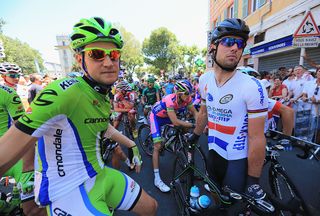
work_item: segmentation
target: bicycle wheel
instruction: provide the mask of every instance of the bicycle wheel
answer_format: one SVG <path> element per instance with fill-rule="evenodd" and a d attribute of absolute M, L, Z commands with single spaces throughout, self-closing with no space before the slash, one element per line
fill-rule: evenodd
<path fill-rule="evenodd" d="M 305 202 L 301 196 L 299 192 L 293 183 L 287 175 L 284 170 L 280 169 L 277 169 L 270 167 L 269 174 L 269 181 L 271 188 L 272 192 L 281 202 L 283 204 L 288 208 L 284 210 L 280 209 L 277 213 L 277 215 L 281 215 L 283 216 L 296 214 L 294 215 L 310 215 L 307 207 Z"/>
<path fill-rule="evenodd" d="M 174 163 L 173 179 L 171 183 L 171 187 L 173 195 L 176 201 L 178 208 L 178 214 L 181 215 L 185 215 L 189 216 L 190 215 L 189 208 L 189 192 L 192 185 L 191 184 L 191 174 L 190 170 L 182 174 L 184 170 L 187 163 L 187 159 L 185 155 L 184 154 L 180 152 L 181 154 L 178 155 Z"/>
<path fill-rule="evenodd" d="M 144 124 L 140 126 L 138 130 L 138 137 L 139 143 L 142 149 L 148 156 L 152 156 L 153 152 L 153 142 L 151 133 L 150 126 L 146 124 Z"/>

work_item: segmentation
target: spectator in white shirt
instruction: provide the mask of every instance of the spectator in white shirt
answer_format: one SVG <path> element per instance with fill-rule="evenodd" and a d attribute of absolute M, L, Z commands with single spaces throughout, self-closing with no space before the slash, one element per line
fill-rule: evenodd
<path fill-rule="evenodd" d="M 291 83 L 288 87 L 289 87 L 289 93 L 287 98 L 286 99 L 286 100 L 290 100 L 293 103 L 297 101 L 302 95 L 302 94 L 306 80 L 302 78 L 304 71 L 304 70 L 303 66 L 299 65 L 294 68 L 294 72 L 296 76 L 296 77 Z"/>
<path fill-rule="evenodd" d="M 315 141 L 316 143 L 320 143 L 320 121 L 319 117 L 320 115 L 319 111 L 320 105 L 319 107 L 320 101 L 320 68 L 318 68 L 316 72 L 316 79 L 307 83 L 303 91 L 302 100 L 306 102 L 309 101 L 312 105 L 312 113 L 313 119 L 311 128 L 315 131 L 315 136 L 316 134 Z"/>

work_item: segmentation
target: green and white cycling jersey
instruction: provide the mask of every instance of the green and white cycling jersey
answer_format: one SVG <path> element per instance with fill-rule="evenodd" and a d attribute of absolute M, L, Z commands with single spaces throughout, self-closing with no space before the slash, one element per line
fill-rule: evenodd
<path fill-rule="evenodd" d="M 53 202 L 66 195 L 88 179 L 97 175 L 103 168 L 105 163 L 101 160 L 100 145 L 100 140 L 108 125 L 110 112 L 110 104 L 105 91 L 103 95 L 86 77 L 77 77 L 58 80 L 48 85 L 34 100 L 31 105 L 31 109 L 16 122 L 16 127 L 22 131 L 38 139 L 37 154 L 39 165 L 36 169 L 35 174 L 35 192 L 36 202 L 41 205 L 45 206 Z"/>
<path fill-rule="evenodd" d="M 0 138 L 6 132 L 11 125 L 13 121 L 13 120 L 17 120 L 24 112 L 24 108 L 20 98 L 17 94 L 15 90 L 11 88 L 6 86 L 0 85 Z"/>
<path fill-rule="evenodd" d="M 15 90 L 11 88 L 6 86 L 0 85 L 0 137 L 4 135 L 4 134 L 9 128 L 14 120 L 17 120 L 20 116 L 24 114 L 24 108 L 20 98 L 17 94 Z M 23 164 L 22 160 L 19 160 L 16 164 L 9 169 L 3 176 L 9 176 L 14 177 L 17 182 L 19 181 L 22 173 Z"/>

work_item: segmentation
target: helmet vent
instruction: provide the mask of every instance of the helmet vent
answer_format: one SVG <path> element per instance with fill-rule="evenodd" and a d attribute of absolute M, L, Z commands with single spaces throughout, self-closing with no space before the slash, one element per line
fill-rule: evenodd
<path fill-rule="evenodd" d="M 86 37 L 82 34 L 75 34 L 71 36 L 71 40 L 73 41 L 80 38 L 84 38 Z"/>
<path fill-rule="evenodd" d="M 90 32 L 95 34 L 96 36 L 99 32 L 100 33 L 96 28 L 89 26 L 81 26 L 83 27 L 79 27 L 82 29 Z"/>
<path fill-rule="evenodd" d="M 78 23 L 74 25 L 74 29 L 76 27 L 78 27 L 82 25 L 84 24 L 82 23 Z"/>
<path fill-rule="evenodd" d="M 120 32 L 116 29 L 111 29 L 109 34 L 111 35 L 115 35 L 119 33 Z"/>
<path fill-rule="evenodd" d="M 101 27 L 104 28 L 104 22 L 101 18 L 97 17 L 92 18 L 96 20 L 96 22 L 98 22 Z"/>

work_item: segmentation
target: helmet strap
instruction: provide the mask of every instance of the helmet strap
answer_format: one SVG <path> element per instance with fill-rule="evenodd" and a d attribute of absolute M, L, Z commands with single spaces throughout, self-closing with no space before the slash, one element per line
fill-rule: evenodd
<path fill-rule="evenodd" d="M 218 49 L 219 43 L 216 43 L 216 48 L 213 52 L 213 61 L 223 70 L 229 72 L 233 72 L 236 68 L 240 60 L 240 58 L 237 63 L 234 67 L 226 67 L 219 63 L 216 58 L 217 53 Z M 243 54 L 243 51 L 242 52 Z"/>
<path fill-rule="evenodd" d="M 108 85 L 99 83 L 100 82 L 95 81 L 89 73 L 86 66 L 85 61 L 85 56 L 83 51 L 82 54 L 82 63 L 81 61 L 82 68 L 85 73 L 85 75 L 84 77 L 88 79 L 85 79 L 93 89 L 102 94 L 108 94 L 111 89 L 111 88 L 113 84 Z"/>

